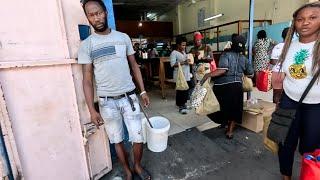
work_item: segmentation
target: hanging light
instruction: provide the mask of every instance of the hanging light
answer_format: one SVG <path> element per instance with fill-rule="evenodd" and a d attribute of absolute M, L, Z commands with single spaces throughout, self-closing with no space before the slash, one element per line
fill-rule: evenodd
<path fill-rule="evenodd" d="M 138 27 L 142 27 L 143 26 L 142 22 L 143 20 L 143 16 L 140 16 L 140 20 L 138 24 Z"/>
<path fill-rule="evenodd" d="M 204 19 L 204 21 L 208 21 L 222 16 L 225 15 L 221 13 L 216 15 L 215 15 L 208 18 Z"/>

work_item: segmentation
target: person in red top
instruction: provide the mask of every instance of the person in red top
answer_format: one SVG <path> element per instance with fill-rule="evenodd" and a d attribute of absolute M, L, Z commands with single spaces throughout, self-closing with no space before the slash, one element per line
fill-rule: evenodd
<path fill-rule="evenodd" d="M 202 34 L 199 32 L 195 32 L 194 35 L 194 46 L 195 47 L 191 48 L 190 53 L 192 53 L 194 57 L 193 74 L 195 80 L 197 80 L 196 82 L 201 80 L 205 74 L 210 72 L 210 63 L 213 59 L 213 54 L 210 46 L 202 43 L 203 38 Z"/>

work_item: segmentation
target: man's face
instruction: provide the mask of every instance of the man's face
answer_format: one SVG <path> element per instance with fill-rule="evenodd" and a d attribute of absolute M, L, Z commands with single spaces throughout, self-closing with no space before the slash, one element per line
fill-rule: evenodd
<path fill-rule="evenodd" d="M 200 47 L 202 43 L 201 39 L 195 39 L 194 42 L 196 47 Z"/>
<path fill-rule="evenodd" d="M 104 31 L 108 28 L 107 24 L 106 19 L 107 14 L 98 3 L 94 2 L 88 2 L 85 7 L 85 9 L 86 15 L 88 19 L 90 24 L 93 26 L 94 30 L 98 32 L 102 32 Z"/>

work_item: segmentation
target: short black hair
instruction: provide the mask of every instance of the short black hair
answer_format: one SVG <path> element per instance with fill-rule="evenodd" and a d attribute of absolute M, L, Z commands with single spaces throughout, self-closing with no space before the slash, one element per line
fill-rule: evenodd
<path fill-rule="evenodd" d="M 260 30 L 257 35 L 257 38 L 260 39 L 264 39 L 268 36 L 267 35 L 265 30 Z"/>
<path fill-rule="evenodd" d="M 289 27 L 287 27 L 283 29 L 282 34 L 282 38 L 285 39 L 287 34 L 289 30 Z"/>
<path fill-rule="evenodd" d="M 233 41 L 233 39 L 237 36 L 239 35 L 237 33 L 233 33 L 231 36 L 231 41 Z"/>
<path fill-rule="evenodd" d="M 176 44 L 179 45 L 183 42 L 187 42 L 187 41 L 186 37 L 182 36 L 178 36 L 176 39 Z"/>
<path fill-rule="evenodd" d="M 86 15 L 85 7 L 88 2 L 96 2 L 100 5 L 104 12 L 108 11 L 107 10 L 105 5 L 103 1 L 101 0 L 83 0 L 82 6 L 85 13 Z"/>
<path fill-rule="evenodd" d="M 241 35 L 236 35 L 238 36 L 234 36 L 232 42 L 231 47 L 231 51 L 239 53 L 243 53 L 244 55 L 246 48 L 245 46 L 246 42 L 246 38 L 245 38 Z"/>

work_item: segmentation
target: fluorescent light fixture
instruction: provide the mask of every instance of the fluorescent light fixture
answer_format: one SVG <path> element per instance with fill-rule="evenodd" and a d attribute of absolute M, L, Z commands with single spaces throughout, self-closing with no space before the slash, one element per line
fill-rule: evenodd
<path fill-rule="evenodd" d="M 147 13 L 147 17 L 150 18 L 156 16 L 156 14 L 154 13 Z"/>
<path fill-rule="evenodd" d="M 204 19 L 204 21 L 208 21 L 222 16 L 225 15 L 221 13 L 216 15 L 215 15 L 211 17 Z"/>

